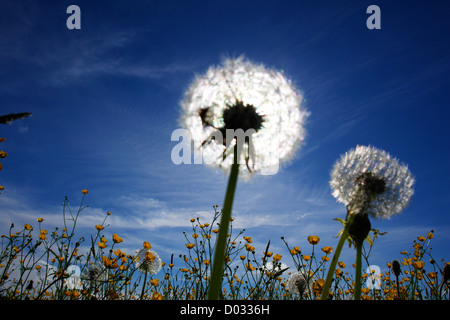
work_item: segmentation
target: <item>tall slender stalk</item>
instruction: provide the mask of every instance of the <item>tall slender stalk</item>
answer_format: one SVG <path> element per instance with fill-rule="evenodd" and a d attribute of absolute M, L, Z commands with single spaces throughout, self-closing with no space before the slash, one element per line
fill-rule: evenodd
<path fill-rule="evenodd" d="M 362 242 L 358 242 L 357 244 L 356 242 L 356 262 L 355 279 L 355 283 L 354 300 L 360 300 L 361 294 L 362 276 L 361 278 L 362 260 Z"/>
<path fill-rule="evenodd" d="M 237 146 L 234 149 L 234 161 L 232 165 L 227 188 L 223 207 L 221 220 L 219 228 L 219 232 L 217 240 L 212 268 L 211 280 L 208 295 L 208 300 L 218 300 L 222 284 L 225 256 L 225 252 L 232 206 L 238 178 L 239 168 Z"/>
<path fill-rule="evenodd" d="M 350 214 L 347 222 L 342 233 L 334 254 L 328 271 L 326 280 L 322 292 L 321 300 L 325 300 L 328 298 L 329 292 L 333 278 L 334 272 L 343 246 L 349 234 L 350 225 L 352 224 L 354 220 L 355 214 Z"/>

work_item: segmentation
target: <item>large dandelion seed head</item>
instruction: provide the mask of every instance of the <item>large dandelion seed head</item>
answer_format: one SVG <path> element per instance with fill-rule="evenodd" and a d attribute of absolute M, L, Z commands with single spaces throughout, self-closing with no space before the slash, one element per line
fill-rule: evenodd
<path fill-rule="evenodd" d="M 331 175 L 330 185 L 333 190 L 332 194 L 338 201 L 347 205 L 353 202 L 358 201 L 357 197 L 364 195 L 366 200 L 370 201 L 370 205 L 367 210 L 370 215 L 379 218 L 388 218 L 393 215 L 400 213 L 403 209 L 407 207 L 414 192 L 413 187 L 415 180 L 407 166 L 401 163 L 384 151 L 370 146 L 358 146 L 341 156 L 340 160 L 336 162 L 332 170 Z"/>
<path fill-rule="evenodd" d="M 233 144 L 221 143 L 211 138 L 217 131 L 221 131 L 225 143 L 225 129 L 251 129 L 255 132 L 251 135 L 252 146 L 245 145 L 247 152 L 240 152 L 239 164 L 247 163 L 240 171 L 241 176 L 248 177 L 254 172 L 260 172 L 292 158 L 305 136 L 304 124 L 307 114 L 305 110 L 301 108 L 302 95 L 286 77 L 281 72 L 267 68 L 263 65 L 257 65 L 240 56 L 236 59 L 225 59 L 221 65 L 210 67 L 205 74 L 197 76 L 187 91 L 181 103 L 183 114 L 181 121 L 182 126 L 189 130 L 195 147 L 202 151 L 203 162 L 211 166 L 221 168 L 228 171 L 233 161 L 233 156 L 224 159 L 224 154 L 229 154 Z"/>
<path fill-rule="evenodd" d="M 158 254 L 152 249 L 143 248 L 137 252 L 133 259 L 136 268 L 143 273 L 155 274 L 159 272 L 162 266 L 162 261 Z"/>

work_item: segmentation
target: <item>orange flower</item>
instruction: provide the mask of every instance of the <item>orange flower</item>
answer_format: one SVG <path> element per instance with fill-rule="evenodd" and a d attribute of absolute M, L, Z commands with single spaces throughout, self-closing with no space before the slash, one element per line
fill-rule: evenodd
<path fill-rule="evenodd" d="M 248 242 L 246 243 L 252 243 L 252 241 L 251 237 L 246 236 L 242 237 Z"/>
<path fill-rule="evenodd" d="M 245 244 L 246 250 L 249 251 L 254 251 L 255 249 L 256 248 L 248 244 Z"/>
<path fill-rule="evenodd" d="M 115 243 L 119 243 L 123 242 L 123 239 L 116 234 L 113 234 L 113 242 Z"/>
<path fill-rule="evenodd" d="M 195 244 L 193 244 L 187 243 L 186 246 L 188 249 L 191 249 L 195 247 Z"/>
<path fill-rule="evenodd" d="M 103 249 L 107 247 L 107 244 L 105 242 L 101 241 L 102 242 L 98 242 L 98 244 L 99 248 Z"/>
<path fill-rule="evenodd" d="M 155 260 L 155 256 L 150 252 L 152 251 L 147 251 L 145 254 L 145 260 L 146 260 L 150 262 L 154 261 Z"/>
<path fill-rule="evenodd" d="M 151 244 L 149 242 L 145 241 L 144 240 L 143 247 L 146 249 L 150 249 L 151 248 Z"/>
<path fill-rule="evenodd" d="M 314 235 L 312 236 L 308 236 L 308 238 L 307 239 L 310 244 L 314 245 L 319 243 L 320 239 L 318 236 Z"/>
<path fill-rule="evenodd" d="M 328 246 L 325 246 L 325 247 L 321 249 L 324 253 L 329 254 L 333 251 L 333 248 Z"/>
<path fill-rule="evenodd" d="M 85 196 L 88 192 L 88 190 L 87 189 L 83 189 L 82 192 Z"/>
<path fill-rule="evenodd" d="M 282 256 L 283 255 L 277 254 L 273 257 L 273 260 L 277 262 L 281 260 Z"/>
<path fill-rule="evenodd" d="M 103 230 L 105 228 L 101 225 L 95 225 L 95 228 L 99 231 Z"/>
<path fill-rule="evenodd" d="M 163 300 L 163 297 L 160 293 L 154 292 L 151 300 Z"/>
<path fill-rule="evenodd" d="M 413 267 L 417 270 L 420 270 L 424 268 L 425 264 L 425 263 L 421 261 L 417 261 L 412 263 Z"/>
<path fill-rule="evenodd" d="M 306 261 L 309 261 L 311 257 L 310 255 L 303 255 L 303 259 Z"/>

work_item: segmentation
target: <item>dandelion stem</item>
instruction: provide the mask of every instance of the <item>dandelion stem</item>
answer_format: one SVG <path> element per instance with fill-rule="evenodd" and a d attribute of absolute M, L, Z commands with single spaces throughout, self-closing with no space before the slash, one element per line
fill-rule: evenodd
<path fill-rule="evenodd" d="M 362 260 L 362 242 L 358 242 L 357 244 L 356 242 L 356 261 L 355 280 L 355 284 L 354 299 L 356 300 L 360 300 L 361 294 L 361 282 L 362 276 L 361 278 Z"/>
<path fill-rule="evenodd" d="M 334 254 L 328 271 L 326 280 L 322 293 L 321 300 L 326 300 L 328 299 L 329 291 L 333 277 L 334 272 L 341 252 L 343 246 L 348 236 L 350 227 L 354 220 L 355 214 L 350 214 L 348 220 L 342 233 Z"/>
<path fill-rule="evenodd" d="M 208 300 L 218 300 L 222 284 L 226 244 L 233 201 L 238 178 L 239 169 L 237 148 L 235 146 L 234 151 L 234 162 L 232 165 L 224 202 L 218 237 L 217 239 L 212 270 L 210 286 L 208 294 Z"/>
<path fill-rule="evenodd" d="M 142 300 L 145 292 L 145 290 L 147 279 L 147 272 L 145 272 L 144 281 L 141 293 L 140 300 Z"/>

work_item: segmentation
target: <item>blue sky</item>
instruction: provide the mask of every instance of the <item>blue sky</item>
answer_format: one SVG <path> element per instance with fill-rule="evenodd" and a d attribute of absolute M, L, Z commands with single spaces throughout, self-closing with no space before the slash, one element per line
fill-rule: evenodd
<path fill-rule="evenodd" d="M 106 211 L 112 212 L 105 234 L 117 233 L 124 238 L 123 249 L 136 250 L 147 240 L 166 262 L 172 253 L 186 253 L 183 231 L 190 232 L 190 218 L 199 216 L 207 223 L 213 214 L 212 206 L 223 202 L 227 178 L 202 165 L 173 165 L 170 156 L 172 148 L 171 133 L 179 127 L 180 101 L 194 76 L 204 72 L 223 58 L 244 55 L 251 60 L 283 71 L 305 95 L 304 105 L 310 113 L 306 126 L 307 136 L 304 145 L 293 160 L 275 176 L 259 176 L 248 182 L 239 181 L 234 206 L 235 228 L 245 228 L 260 254 L 270 239 L 273 252 L 280 252 L 286 265 L 292 264 L 280 237 L 284 236 L 289 243 L 308 251 L 307 236 L 315 233 L 322 239 L 320 244 L 336 247 L 337 239 L 333 238 L 342 227 L 333 218 L 345 218 L 345 207 L 332 197 L 328 184 L 331 167 L 341 154 L 358 145 L 371 145 L 385 150 L 407 164 L 416 178 L 415 193 L 409 207 L 400 215 L 387 220 L 372 220 L 372 227 L 389 232 L 375 243 L 371 261 L 383 267 L 387 261 L 401 258 L 400 251 L 410 250 L 414 238 L 435 229 L 432 245 L 434 258 L 449 260 L 450 223 L 448 217 L 450 189 L 448 107 L 449 71 L 449 3 L 417 1 L 259 1 L 25 1 L 0 1 L 0 113 L 31 112 L 34 116 L 0 127 L 0 136 L 8 139 L 0 145 L 9 155 L 2 162 L 0 180 L 5 189 L 0 196 L 0 233 L 6 233 L 11 222 L 36 224 L 36 217 L 44 217 L 49 230 L 61 223 L 62 203 L 67 194 L 74 208 L 81 198 L 81 189 L 89 189 L 85 202 L 89 207 L 80 218 L 79 227 L 86 232 L 95 232 L 92 226 L 101 222 Z M 66 29 L 66 9 L 73 3 L 81 8 L 81 30 Z M 381 10 L 381 30 L 369 30 L 366 26 L 367 6 L 377 4 Z M 342 256 L 352 263 L 355 251 L 346 248 Z"/>

